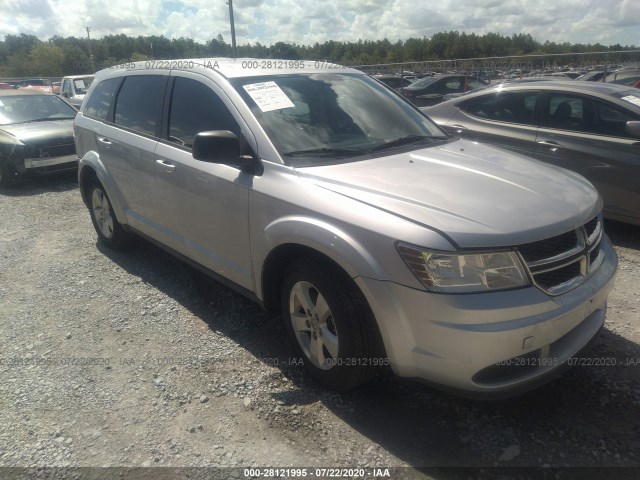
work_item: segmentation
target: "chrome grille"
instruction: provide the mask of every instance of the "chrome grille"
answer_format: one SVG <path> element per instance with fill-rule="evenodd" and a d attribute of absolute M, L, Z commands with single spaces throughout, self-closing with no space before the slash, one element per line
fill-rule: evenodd
<path fill-rule="evenodd" d="M 601 216 L 598 215 L 579 228 L 547 239 L 518 246 L 517 248 L 526 263 L 534 283 L 540 288 L 551 295 L 558 295 L 566 292 L 576 287 L 585 281 L 593 271 L 599 267 L 604 257 L 601 247 L 601 242 L 603 233 Z"/>
<path fill-rule="evenodd" d="M 48 146 L 43 146 L 38 149 L 38 158 L 57 157 L 62 156 L 71 155 L 75 153 L 75 146 L 74 142 L 69 144 L 54 145 Z"/>

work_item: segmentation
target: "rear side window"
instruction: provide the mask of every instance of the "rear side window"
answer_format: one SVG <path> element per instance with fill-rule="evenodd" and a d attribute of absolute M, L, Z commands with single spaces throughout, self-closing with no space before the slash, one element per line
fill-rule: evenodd
<path fill-rule="evenodd" d="M 536 91 L 530 91 L 526 92 L 500 92 L 481 96 L 471 99 L 460 104 L 460 108 L 467 113 L 476 117 L 488 120 L 529 125 L 535 125 L 534 117 L 537 95 Z"/>
<path fill-rule="evenodd" d="M 548 127 L 553 128 L 560 128 L 573 131 L 627 138 L 633 138 L 626 131 L 626 122 L 638 120 L 638 116 L 621 108 L 617 105 L 605 103 L 599 100 L 587 97 L 558 94 L 551 94 L 549 101 Z"/>
<path fill-rule="evenodd" d="M 87 116 L 94 117 L 101 120 L 107 120 L 108 113 L 113 99 L 122 79 L 120 78 L 113 78 L 102 81 L 98 84 L 88 100 L 83 113 Z"/>
<path fill-rule="evenodd" d="M 204 131 L 219 130 L 228 130 L 240 136 L 240 128 L 225 104 L 212 89 L 198 81 L 187 78 L 177 77 L 174 84 L 169 119 L 169 140 L 181 146 L 191 148 L 196 134 Z"/>
<path fill-rule="evenodd" d="M 153 136 L 157 135 L 156 131 L 161 114 L 167 76 L 151 75 L 127 76 L 117 98 L 115 108 L 115 124 L 145 134 Z"/>

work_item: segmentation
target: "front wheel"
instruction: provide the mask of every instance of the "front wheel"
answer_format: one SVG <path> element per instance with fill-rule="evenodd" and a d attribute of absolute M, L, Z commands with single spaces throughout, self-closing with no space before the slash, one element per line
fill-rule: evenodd
<path fill-rule="evenodd" d="M 110 248 L 119 249 L 124 248 L 130 244 L 131 235 L 123 229 L 122 225 L 118 221 L 113 210 L 111 203 L 102 185 L 97 180 L 91 184 L 89 189 L 90 211 L 92 222 L 97 233 L 101 241 Z"/>
<path fill-rule="evenodd" d="M 7 160 L 0 159 L 0 187 L 4 188 L 8 188 L 12 187 L 17 183 L 18 177 L 17 173 L 14 166 Z"/>
<path fill-rule="evenodd" d="M 361 295 L 348 277 L 341 272 L 325 266 L 321 260 L 313 258 L 296 261 L 287 271 L 282 292 L 282 313 L 288 335 L 295 350 L 302 360 L 305 367 L 314 379 L 327 388 L 338 391 L 350 389 L 368 380 L 374 372 L 376 366 L 382 363 L 379 358 L 374 358 L 376 354 L 374 330 L 375 326 L 369 309 Z"/>

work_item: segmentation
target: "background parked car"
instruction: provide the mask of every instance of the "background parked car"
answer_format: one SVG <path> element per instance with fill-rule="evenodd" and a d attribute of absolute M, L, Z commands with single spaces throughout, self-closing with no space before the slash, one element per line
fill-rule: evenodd
<path fill-rule="evenodd" d="M 47 79 L 25 79 L 17 82 L 17 88 L 21 89 L 34 90 L 46 93 L 53 93 L 53 88 L 51 82 Z"/>
<path fill-rule="evenodd" d="M 587 81 L 602 81 L 603 77 L 605 76 L 605 72 L 603 71 L 592 71 L 584 74 L 576 78 L 576 80 Z"/>
<path fill-rule="evenodd" d="M 624 85 L 628 85 L 640 80 L 640 69 L 620 69 L 618 70 L 607 74 L 604 81 L 606 82 L 619 84 Z"/>
<path fill-rule="evenodd" d="M 486 81 L 470 76 L 453 74 L 433 77 L 427 77 L 417 80 L 407 87 L 402 90 L 402 94 L 417 106 L 429 106 L 437 104 L 443 101 L 444 95 L 457 93 L 461 93 L 489 85 Z"/>
<path fill-rule="evenodd" d="M 85 95 L 91 84 L 94 78 L 94 75 L 77 75 L 75 76 L 67 76 L 62 79 L 60 89 L 60 95 L 76 108 L 79 108 Z"/>
<path fill-rule="evenodd" d="M 373 77 L 378 80 L 399 92 L 405 87 L 410 85 L 414 82 L 415 76 L 414 79 L 393 75 L 374 75 Z"/>
<path fill-rule="evenodd" d="M 512 84 L 504 84 L 468 94 L 424 110 L 427 115 L 447 130 L 468 138 L 509 149 L 580 173 L 596 186 L 605 200 L 605 214 L 611 218 L 640 225 L 640 92 L 627 86 L 594 82 L 543 81 Z"/>
<path fill-rule="evenodd" d="M 17 182 L 19 178 L 31 174 L 43 174 L 78 168 L 72 126 L 76 111 L 68 104 L 55 95 L 32 90 L 19 89 L 17 90 L 0 90 L 0 186 L 7 187 Z"/>

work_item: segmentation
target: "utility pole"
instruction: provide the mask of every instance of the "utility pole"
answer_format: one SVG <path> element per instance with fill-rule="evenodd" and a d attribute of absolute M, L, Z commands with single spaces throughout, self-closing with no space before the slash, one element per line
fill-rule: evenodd
<path fill-rule="evenodd" d="M 236 43 L 235 29 L 233 11 L 233 0 L 228 0 L 227 4 L 229 5 L 230 24 L 231 28 L 233 58 L 237 58 Z"/>
<path fill-rule="evenodd" d="M 90 29 L 91 28 L 87 26 L 86 29 L 87 33 L 89 50 L 90 58 L 92 69 L 92 73 L 95 73 L 96 71 L 93 56 L 91 48 Z"/>

